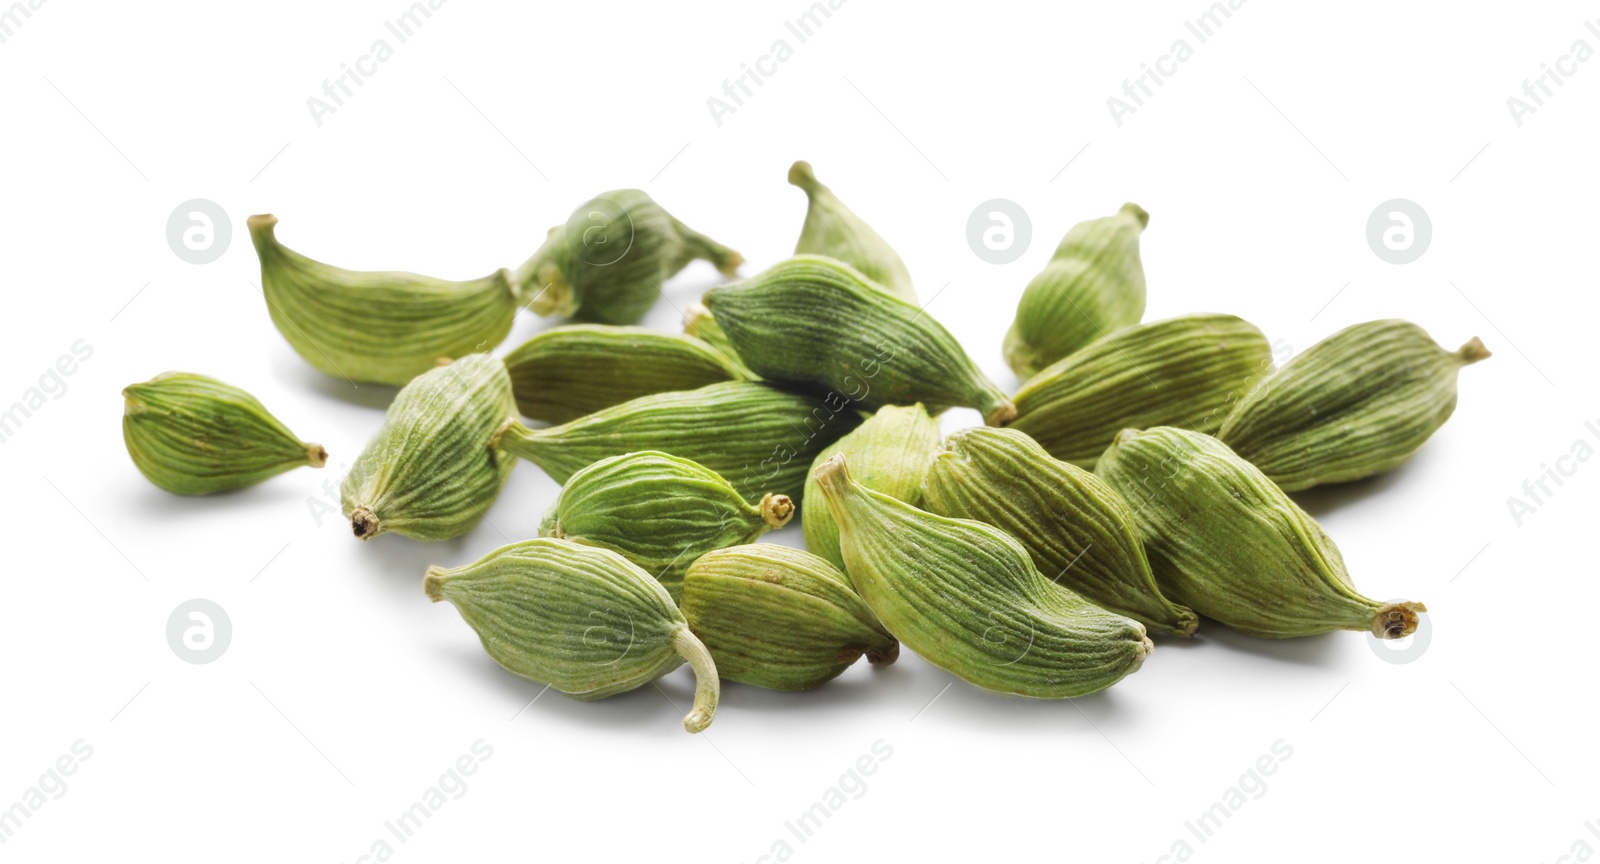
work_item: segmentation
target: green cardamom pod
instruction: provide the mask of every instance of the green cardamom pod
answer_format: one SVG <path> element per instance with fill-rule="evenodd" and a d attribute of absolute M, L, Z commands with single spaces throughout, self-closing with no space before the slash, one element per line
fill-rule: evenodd
<path fill-rule="evenodd" d="M 710 290 L 704 299 L 742 360 L 765 380 L 838 393 L 872 408 L 888 404 L 910 405 L 922 401 L 934 415 L 956 405 L 979 409 L 990 425 L 1001 425 L 1016 413 L 1007 395 L 981 372 L 950 333 L 915 306 L 886 293 L 849 265 L 822 256 L 800 255 L 780 263 L 748 281 Z"/>
<path fill-rule="evenodd" d="M 1139 252 L 1140 236 L 1150 216 L 1136 204 L 1128 203 L 1112 216 L 1081 222 L 1068 231 L 1044 269 L 1027 286 L 1018 305 L 1015 321 L 1006 335 L 1003 346 L 1008 365 L 1024 380 L 1105 334 L 1140 322 L 1146 307 L 1146 285 Z"/>
<path fill-rule="evenodd" d="M 797 160 L 789 170 L 788 182 L 804 191 L 808 199 L 808 208 L 801 234 L 795 248 L 795 254 L 815 254 L 830 257 L 850 265 L 894 296 L 914 305 L 918 302 L 908 269 L 901 258 L 882 237 L 841 202 L 827 186 L 818 181 L 810 163 Z"/>
<path fill-rule="evenodd" d="M 1356 592 L 1338 549 L 1321 527 L 1258 469 L 1207 434 L 1167 427 L 1121 433 L 1099 462 L 1097 473 L 1133 506 L 1137 525 L 1159 586 L 1166 595 L 1227 626 L 1264 638 L 1289 638 L 1345 629 L 1368 631 L 1380 638 L 1397 639 L 1414 633 L 1425 606 L 1417 602 L 1379 603 Z"/>
<path fill-rule="evenodd" d="M 127 449 L 137 469 L 156 486 L 178 495 L 203 495 L 251 486 L 299 466 L 323 467 L 328 455 L 321 445 L 301 441 L 249 393 L 210 377 L 184 372 L 167 372 L 143 383 L 130 385 L 122 391 L 124 398 L 123 434 Z"/>
<path fill-rule="evenodd" d="M 314 261 L 282 246 L 275 238 L 276 216 L 259 215 L 248 218 L 248 227 L 261 264 L 262 283 L 271 318 L 290 345 L 315 368 L 340 378 L 400 386 L 433 367 L 440 358 L 452 359 L 492 349 L 510 333 L 518 302 L 507 270 L 474 281 L 456 282 L 408 273 L 351 271 Z"/>
<path fill-rule="evenodd" d="M 971 428 L 952 434 L 927 471 L 922 499 L 925 509 L 942 516 L 980 521 L 1000 529 L 1019 541 L 1041 573 L 1105 609 L 1133 619 L 1158 632 L 1190 636 L 1199 622 L 1193 611 L 1167 600 L 1160 592 L 1135 527 L 1134 514 L 1123 498 L 1096 476 L 1069 463 L 1056 460 L 1028 436 L 1013 429 Z"/>
<path fill-rule="evenodd" d="M 684 573 L 700 555 L 730 546 L 751 543 L 770 530 L 783 527 L 794 514 L 795 504 L 787 495 L 766 493 L 756 506 L 746 502 L 739 492 L 720 475 L 693 461 L 649 450 L 605 458 L 573 474 L 541 523 L 541 535 L 612 549 L 656 577 L 676 600 L 682 596 Z"/>
<path fill-rule="evenodd" d="M 1239 402 L 1216 436 L 1287 491 L 1355 480 L 1392 470 L 1408 460 L 1452 415 L 1457 401 L 1457 379 L 1460 368 L 1490 357 L 1490 353 L 1476 336 L 1453 353 L 1441 347 L 1420 327 L 1407 321 L 1390 319 L 1353 325 L 1317 343 L 1285 364 Z"/>
<path fill-rule="evenodd" d="M 899 643 L 885 631 L 863 600 L 850 589 L 843 574 L 825 560 L 800 550 L 769 543 L 730 547 L 703 555 L 689 567 L 684 583 L 682 609 L 690 627 L 710 651 L 720 675 L 726 679 L 778 691 L 808 691 L 838 676 L 865 654 L 873 666 L 891 665 L 898 656 Z"/>
<path fill-rule="evenodd" d="M 923 478 L 940 446 L 940 426 L 920 404 L 910 407 L 884 406 L 855 430 L 820 452 L 812 463 L 805 485 L 805 498 L 815 502 L 821 501 L 814 472 L 829 458 L 840 452 L 848 459 L 853 477 L 865 487 L 915 506 L 921 503 Z M 845 566 L 840 549 L 838 527 L 828 506 L 806 507 L 802 522 L 806 548 L 842 570 Z"/>
<path fill-rule="evenodd" d="M 841 546 L 851 582 L 887 631 L 926 660 L 979 687 L 996 692 L 1042 698 L 1069 698 L 1099 691 L 1137 670 L 1153 647 L 1141 623 L 1102 609 L 1042 576 L 1018 541 L 991 525 L 933 515 L 851 481 L 844 456 L 834 456 L 817 470 L 820 489 L 839 525 Z"/>
<path fill-rule="evenodd" d="M 551 423 L 564 423 L 643 395 L 678 390 L 690 390 L 714 383 L 746 379 L 740 368 L 706 343 L 690 336 L 662 333 L 635 326 L 577 324 L 558 327 L 539 333 L 504 357 L 519 410 L 524 416 Z"/>
<path fill-rule="evenodd" d="M 566 483 L 577 471 L 606 457 L 653 449 L 696 462 L 728 480 L 747 501 L 758 502 L 769 492 L 800 500 L 808 465 L 816 453 L 861 423 L 860 415 L 846 398 L 797 394 L 758 382 L 725 382 L 687 391 L 662 393 L 641 397 L 562 425 L 534 430 L 515 422 L 506 426 L 496 446 L 543 468 L 557 483 Z"/>
<path fill-rule="evenodd" d="M 505 669 L 586 702 L 638 688 L 689 662 L 697 681 L 693 708 L 682 723 L 693 734 L 710 726 L 716 711 L 721 686 L 714 661 L 663 587 L 649 575 L 614 552 L 557 539 L 535 539 L 504 546 L 472 564 L 456 568 L 430 567 L 424 581 L 424 591 L 432 601 L 449 600 L 480 638 L 487 653 Z"/>
<path fill-rule="evenodd" d="M 723 275 L 734 276 L 744 259 L 739 253 L 685 226 L 641 190 L 625 189 L 603 193 L 579 206 L 565 224 L 553 227 L 539 249 L 518 269 L 515 278 L 525 305 L 537 314 L 571 316 L 585 321 L 625 325 L 638 323 L 656 302 L 663 284 L 694 260 L 709 260 Z"/>
<path fill-rule="evenodd" d="M 1231 315 L 1195 314 L 1129 327 L 1108 335 L 1048 367 L 1026 382 L 1016 395 L 1017 417 L 1008 425 L 1031 436 L 1054 457 L 1089 469 L 1122 429 L 1168 425 L 1211 433 L 1220 427 L 1231 406 L 1272 369 L 1271 350 L 1264 335 L 1250 323 Z"/>
<path fill-rule="evenodd" d="M 700 303 L 692 303 L 684 314 L 685 334 L 699 339 L 709 345 L 740 370 L 745 380 L 759 380 L 758 376 L 743 363 L 725 333 L 706 307 Z"/>
<path fill-rule="evenodd" d="M 516 408 L 504 364 L 488 355 L 474 354 L 423 374 L 401 389 L 390 406 L 380 429 L 340 485 L 343 513 L 350 518 L 355 536 L 366 541 L 389 531 L 421 541 L 442 541 L 470 532 L 495 501 L 516 461 L 490 446 L 499 429 L 515 415 Z"/>

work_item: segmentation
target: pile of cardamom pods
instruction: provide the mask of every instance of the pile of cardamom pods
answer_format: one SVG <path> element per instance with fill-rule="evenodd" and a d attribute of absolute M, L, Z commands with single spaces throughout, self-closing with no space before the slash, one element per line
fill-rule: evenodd
<path fill-rule="evenodd" d="M 1026 383 L 1010 394 L 987 378 L 946 329 L 920 308 L 905 263 L 801 161 L 788 174 L 810 201 L 794 256 L 755 276 L 710 289 L 677 335 L 637 327 L 666 280 L 699 258 L 733 277 L 743 256 L 681 223 L 640 190 L 609 191 L 581 205 L 520 268 L 460 283 L 400 272 L 354 272 L 312 260 L 279 244 L 270 214 L 248 219 L 271 320 L 303 359 L 329 375 L 400 386 L 382 424 L 341 485 L 343 510 L 361 541 L 392 533 L 428 542 L 460 537 L 484 518 L 520 458 L 536 464 L 564 487 L 532 538 L 462 566 L 427 570 L 426 596 L 451 602 L 503 667 L 584 701 L 634 689 L 688 662 L 698 681 L 689 732 L 712 722 L 723 679 L 779 690 L 814 689 L 859 660 L 892 664 L 902 646 L 975 686 L 1004 694 L 1063 699 L 1102 690 L 1138 669 L 1153 649 L 1148 633 L 1190 637 L 1202 617 L 1255 636 L 1286 639 L 1346 628 L 1398 639 L 1415 631 L 1422 603 L 1380 603 L 1356 591 L 1333 539 L 1286 493 L 1371 476 L 1402 464 L 1450 417 L 1457 399 L 1457 370 L 1490 355 L 1477 338 L 1452 353 L 1408 321 L 1382 320 L 1347 327 L 1276 368 L 1266 337 L 1238 316 L 1204 313 L 1142 324 L 1147 294 L 1138 245 L 1149 215 L 1137 205 L 1074 226 L 1024 292 L 1004 344 L 1007 362 Z M 231 491 L 328 458 L 322 446 L 302 441 L 246 392 L 203 375 L 170 372 L 125 389 L 124 440 L 135 465 L 155 485 L 182 496 Z M 506 339 L 519 306 L 576 321 L 544 331 L 498 360 L 484 351 Z M 977 410 L 988 424 L 941 438 L 938 414 L 957 405 Z M 800 510 L 806 551 L 756 541 Z"/>

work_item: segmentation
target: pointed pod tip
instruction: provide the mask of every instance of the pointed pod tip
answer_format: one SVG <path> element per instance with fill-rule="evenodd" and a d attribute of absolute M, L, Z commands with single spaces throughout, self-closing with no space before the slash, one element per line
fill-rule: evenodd
<path fill-rule="evenodd" d="M 985 418 L 986 425 L 993 427 L 1004 426 L 1016 419 L 1018 413 L 1014 403 L 1008 400 L 1003 402 L 987 414 Z"/>
<path fill-rule="evenodd" d="M 727 250 L 717 267 L 720 273 L 727 277 L 737 276 L 740 268 L 746 260 L 742 254 L 734 250 Z"/>
<path fill-rule="evenodd" d="M 815 469 L 814 476 L 825 496 L 831 497 L 840 493 L 850 484 L 851 479 L 844 453 L 836 453 Z"/>
<path fill-rule="evenodd" d="M 773 529 L 782 528 L 790 521 L 795 511 L 794 501 L 787 495 L 768 493 L 763 496 L 759 508 L 763 520 Z"/>
<path fill-rule="evenodd" d="M 885 667 L 893 664 L 898 658 L 900 651 L 900 643 L 896 640 L 888 648 L 868 650 L 865 654 L 870 665 L 874 667 Z"/>
<path fill-rule="evenodd" d="M 1455 353 L 1466 366 L 1490 358 L 1492 354 L 1479 337 L 1473 337 Z"/>
<path fill-rule="evenodd" d="M 789 183 L 806 191 L 808 195 L 819 186 L 812 167 L 808 161 L 798 160 L 790 167 L 787 178 Z"/>
<path fill-rule="evenodd" d="M 447 570 L 437 565 L 429 566 L 426 572 L 423 585 L 425 594 L 434 602 L 439 602 L 444 599 L 443 588 Z"/>
<path fill-rule="evenodd" d="M 368 540 L 382 532 L 380 520 L 371 509 L 363 506 L 352 511 L 350 518 L 354 536 L 362 540 Z"/>
<path fill-rule="evenodd" d="M 1426 605 L 1419 602 L 1400 602 L 1385 604 L 1379 608 L 1370 625 L 1371 632 L 1378 638 L 1388 640 L 1400 639 L 1412 635 L 1417 629 L 1420 619 L 1419 615 L 1427 611 Z"/>

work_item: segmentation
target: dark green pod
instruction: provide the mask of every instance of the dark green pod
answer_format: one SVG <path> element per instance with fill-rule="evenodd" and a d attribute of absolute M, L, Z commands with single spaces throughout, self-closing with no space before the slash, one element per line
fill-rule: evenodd
<path fill-rule="evenodd" d="M 1005 359 L 1018 376 L 1025 379 L 1108 333 L 1138 323 L 1145 312 L 1146 288 L 1139 249 L 1141 235 L 1150 216 L 1136 204 L 1127 203 L 1113 216 L 1078 223 L 1064 236 L 1047 266 L 1028 284 L 1019 303 L 1015 320 L 1004 340 Z"/>
<path fill-rule="evenodd" d="M 202 495 L 248 487 L 299 466 L 323 467 L 328 455 L 320 444 L 302 442 L 249 393 L 215 379 L 191 373 L 167 372 L 143 383 L 125 387 L 123 429 L 125 445 L 134 464 L 145 477 L 164 490 L 181 495 Z"/>
<path fill-rule="evenodd" d="M 1454 353 L 1441 348 L 1420 326 L 1394 318 L 1349 326 L 1299 354 L 1267 378 L 1236 405 L 1216 436 L 1288 492 L 1321 484 L 1352 481 L 1392 470 L 1407 461 L 1452 415 L 1457 401 L 1458 370 L 1491 355 L 1476 336 Z"/>
<path fill-rule="evenodd" d="M 1192 610 L 1167 600 L 1160 592 L 1135 527 L 1134 514 L 1122 497 L 1093 474 L 1052 457 L 1027 435 L 1012 429 L 970 428 L 952 434 L 926 471 L 921 505 L 937 515 L 981 521 L 1004 531 L 1022 544 L 1042 574 L 1106 609 L 1136 620 L 1155 631 L 1185 636 L 1193 635 L 1199 620 Z"/>
<path fill-rule="evenodd" d="M 490 445 L 498 430 L 515 416 L 515 404 L 505 366 L 498 360 L 478 353 L 420 375 L 397 394 L 380 429 L 340 485 L 343 513 L 350 518 L 355 535 L 364 541 L 389 531 L 422 541 L 440 541 L 460 536 L 475 527 L 498 496 L 517 461 Z"/>
<path fill-rule="evenodd" d="M 1195 314 L 1129 327 L 1101 338 L 1039 372 L 1016 393 L 1017 417 L 1008 425 L 1031 436 L 1054 457 L 1088 469 L 1122 429 L 1167 425 L 1213 433 L 1222 423 L 1231 406 L 1272 369 L 1271 350 L 1264 335 L 1254 325 L 1232 315 Z"/>
<path fill-rule="evenodd" d="M 808 199 L 808 208 L 802 231 L 794 250 L 795 254 L 815 254 L 833 258 L 851 266 L 892 295 L 915 305 L 918 301 L 908 269 L 901 258 L 878 233 L 856 215 L 825 185 L 818 180 L 809 162 L 797 161 L 789 169 L 788 182 L 804 191 Z"/>
<path fill-rule="evenodd" d="M 1102 609 L 1042 576 L 1021 544 L 997 528 L 978 522 L 936 516 L 866 488 L 850 479 L 844 456 L 834 456 L 817 470 L 820 489 L 839 525 L 841 545 L 851 582 L 888 632 L 923 658 L 970 683 L 995 692 L 1042 698 L 1070 698 L 1102 690 L 1138 669 L 1153 647 L 1141 623 Z"/>
<path fill-rule="evenodd" d="M 1264 474 L 1209 435 L 1170 427 L 1122 432 L 1100 461 L 1096 472 L 1131 505 L 1156 579 L 1164 594 L 1225 625 L 1260 637 L 1289 638 L 1345 629 L 1369 631 L 1379 638 L 1398 639 L 1416 631 L 1421 603 L 1378 603 L 1355 591 L 1339 551 L 1321 527 Z"/>
<path fill-rule="evenodd" d="M 891 296 L 850 266 L 823 256 L 803 255 L 784 261 L 748 281 L 711 290 L 704 299 L 744 363 L 764 379 L 843 395 L 866 406 L 925 404 L 934 415 L 954 406 L 975 407 L 992 426 L 1002 424 L 1016 412 L 1010 399 L 977 368 L 952 335 L 917 307 Z"/>
<path fill-rule="evenodd" d="M 783 527 L 793 515 L 795 505 L 787 495 L 765 494 L 757 505 L 749 503 L 723 477 L 695 462 L 656 451 L 643 451 L 602 459 L 578 471 L 568 480 L 541 524 L 540 534 L 613 549 L 660 580 L 676 601 L 682 596 L 684 573 L 700 555 L 725 547 L 752 542 L 770 530 Z"/>
<path fill-rule="evenodd" d="M 584 321 L 625 325 L 638 323 L 655 303 L 665 282 L 694 260 L 708 260 L 724 275 L 734 275 L 743 261 L 741 254 L 685 226 L 641 190 L 624 189 L 603 193 L 579 206 L 565 224 L 553 227 L 538 251 L 518 269 L 515 278 L 524 304 L 537 314 L 571 316 Z"/>
<path fill-rule="evenodd" d="M 738 367 L 709 345 L 690 336 L 663 333 L 633 326 L 577 324 L 552 328 L 531 338 L 504 357 L 519 410 L 526 417 L 552 423 L 564 423 L 644 395 L 679 390 L 691 390 L 717 382 L 745 380 Z"/>
<path fill-rule="evenodd" d="M 534 430 L 515 422 L 505 430 L 498 447 L 537 464 L 561 484 L 582 468 L 607 457 L 645 450 L 656 450 L 696 462 L 727 479 L 747 501 L 756 502 L 769 493 L 784 494 L 799 502 L 809 461 L 823 448 L 858 425 L 862 419 L 848 399 L 797 394 L 762 383 L 728 382 L 685 391 L 644 396 L 562 425 Z"/>
<path fill-rule="evenodd" d="M 874 666 L 889 665 L 898 657 L 898 642 L 884 630 L 868 607 L 849 587 L 843 574 L 825 560 L 800 550 L 769 543 L 730 547 L 703 555 L 690 566 L 684 582 L 682 608 L 691 628 L 711 652 L 722 678 L 773 690 L 796 691 L 812 689 L 840 675 L 864 654 Z"/>
<path fill-rule="evenodd" d="M 584 702 L 643 687 L 688 661 L 697 681 L 694 709 L 683 719 L 685 729 L 692 733 L 703 731 L 714 719 L 721 685 L 714 662 L 660 583 L 616 553 L 556 539 L 536 539 L 501 547 L 473 564 L 455 568 L 430 567 L 424 581 L 424 592 L 434 601 L 449 600 L 479 636 L 486 651 L 502 667 Z"/>
<path fill-rule="evenodd" d="M 399 386 L 435 366 L 440 359 L 453 359 L 495 348 L 509 333 L 517 307 L 516 293 L 505 269 L 480 279 L 456 282 L 404 272 L 364 272 L 347 270 L 307 258 L 279 244 L 275 237 L 276 216 L 250 216 L 247 225 L 260 260 L 262 285 L 271 318 L 283 336 L 308 363 L 327 374 L 356 381 L 375 382 Z"/>

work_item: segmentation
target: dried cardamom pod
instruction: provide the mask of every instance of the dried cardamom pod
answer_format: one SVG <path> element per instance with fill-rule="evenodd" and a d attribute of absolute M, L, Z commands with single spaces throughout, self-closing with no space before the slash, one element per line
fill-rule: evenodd
<path fill-rule="evenodd" d="M 1105 610 L 1042 576 L 1018 541 L 991 525 L 933 515 L 851 481 L 844 456 L 834 456 L 816 471 L 821 490 L 839 525 L 842 552 L 853 585 L 887 630 L 924 659 L 977 686 L 996 692 L 1042 698 L 1076 697 L 1103 689 L 1138 669 L 1153 647 L 1140 623 Z"/>
<path fill-rule="evenodd" d="M 422 541 L 448 540 L 466 533 L 478 523 L 498 495 L 516 462 L 490 445 L 493 437 L 517 411 L 504 365 L 490 356 L 476 353 L 420 375 L 397 394 L 377 435 L 371 440 L 340 486 L 343 511 L 350 519 L 355 536 L 366 541 L 389 531 Z"/>
<path fill-rule="evenodd" d="M 851 266 L 892 295 L 913 304 L 919 303 L 909 273 L 900 256 L 869 226 L 840 201 L 829 188 L 818 181 L 809 162 L 797 161 L 789 169 L 788 182 L 804 191 L 808 199 L 808 208 L 802 232 L 794 250 L 796 254 L 816 254 L 833 258 Z"/>
<path fill-rule="evenodd" d="M 745 380 L 759 380 L 758 376 L 745 365 L 708 309 L 702 303 L 692 303 L 684 314 L 684 327 L 686 335 L 697 338 L 709 345 L 740 370 Z"/>
<path fill-rule="evenodd" d="M 475 281 L 455 282 L 410 273 L 350 271 L 312 260 L 280 245 L 275 237 L 276 216 L 259 215 L 248 218 L 248 227 L 261 264 L 262 285 L 273 322 L 292 347 L 315 368 L 340 378 L 400 386 L 433 367 L 440 358 L 453 359 L 494 348 L 508 335 L 517 309 L 516 292 L 505 269 Z"/>
<path fill-rule="evenodd" d="M 1013 429 L 971 428 L 952 434 L 927 471 L 923 486 L 922 507 L 946 517 L 977 520 L 1000 529 L 1020 542 L 1042 574 L 1104 608 L 1133 619 L 1158 632 L 1190 636 L 1199 622 L 1193 611 L 1167 600 L 1160 592 L 1135 527 L 1134 514 L 1123 498 L 1093 474 L 1053 458 L 1028 436 Z"/>
<path fill-rule="evenodd" d="M 566 483 L 578 470 L 607 457 L 644 450 L 656 450 L 699 463 L 729 481 L 747 501 L 758 502 L 768 493 L 784 494 L 798 501 L 803 491 L 805 473 L 814 454 L 858 425 L 862 418 L 847 399 L 836 396 L 824 398 L 790 392 L 757 382 L 725 382 L 687 391 L 662 393 L 641 397 L 562 425 L 534 430 L 514 422 L 506 426 L 496 446 L 538 465 L 559 483 Z"/>
<path fill-rule="evenodd" d="M 1288 492 L 1321 484 L 1351 481 L 1392 470 L 1408 460 L 1453 413 L 1457 399 L 1458 370 L 1491 355 L 1476 336 L 1453 353 L 1441 347 L 1418 325 L 1394 319 L 1355 324 L 1317 343 L 1285 364 L 1237 403 L 1216 436 Z"/>
<path fill-rule="evenodd" d="M 519 410 L 527 417 L 552 423 L 564 423 L 640 396 L 669 391 L 694 389 L 717 382 L 742 380 L 746 377 L 736 365 L 706 343 L 690 336 L 662 333 L 635 326 L 576 324 L 553 328 L 534 336 L 504 357 Z"/>
<path fill-rule="evenodd" d="M 769 543 L 730 547 L 703 555 L 689 567 L 683 586 L 682 609 L 690 627 L 710 651 L 722 678 L 773 690 L 796 691 L 812 689 L 840 675 L 864 654 L 874 666 L 889 665 L 898 657 L 899 643 L 883 629 L 870 609 L 848 585 L 843 574 L 825 560 L 800 550 Z"/>
<path fill-rule="evenodd" d="M 251 486 L 299 466 L 323 467 L 328 455 L 321 445 L 301 441 L 249 393 L 210 377 L 184 372 L 167 372 L 143 383 L 130 385 L 121 392 L 124 397 L 123 435 L 129 455 L 140 472 L 156 486 L 178 495 L 203 495 Z"/>
<path fill-rule="evenodd" d="M 1105 334 L 1139 322 L 1145 311 L 1146 287 L 1139 251 L 1139 237 L 1148 223 L 1148 214 L 1136 204 L 1126 203 L 1115 215 L 1078 223 L 1063 238 L 1046 267 L 1029 283 L 1021 298 L 1014 323 L 1006 335 L 1003 346 L 1007 362 L 1018 376 L 1026 379 Z"/>
<path fill-rule="evenodd" d="M 1130 327 L 1108 335 L 1052 365 L 1026 382 L 1016 395 L 1017 417 L 1008 425 L 1031 436 L 1054 457 L 1088 469 L 1122 429 L 1167 425 L 1213 433 L 1221 425 L 1231 405 L 1272 368 L 1271 349 L 1259 329 L 1234 315 L 1194 314 Z"/>
<path fill-rule="evenodd" d="M 449 600 L 480 638 L 487 653 L 505 669 L 582 701 L 591 701 L 638 688 L 689 662 L 697 681 L 694 707 L 682 723 L 693 734 L 710 726 L 716 711 L 721 686 L 714 661 L 663 587 L 649 575 L 614 552 L 557 539 L 535 539 L 504 546 L 472 564 L 456 568 L 430 567 L 423 588 L 432 601 Z"/>
<path fill-rule="evenodd" d="M 1397 639 L 1414 633 L 1425 606 L 1419 603 L 1379 603 L 1356 592 L 1337 548 L 1321 527 L 1263 473 L 1208 434 L 1164 427 L 1121 433 L 1099 462 L 1096 472 L 1131 504 L 1155 576 L 1164 594 L 1225 625 L 1260 637 L 1287 638 L 1345 629 L 1369 631 L 1379 638 Z"/>
<path fill-rule="evenodd" d="M 983 374 L 946 330 L 915 306 L 890 295 L 850 266 L 823 256 L 801 255 L 780 263 L 748 281 L 710 290 L 704 300 L 745 364 L 765 380 L 838 393 L 869 407 L 923 402 L 934 415 L 956 405 L 977 408 L 990 425 L 1001 425 L 1016 412 L 1007 395 Z"/>
<path fill-rule="evenodd" d="M 757 505 L 749 504 L 723 477 L 695 462 L 656 451 L 641 451 L 600 460 L 572 475 L 541 524 L 541 534 L 614 550 L 659 579 L 676 601 L 682 596 L 684 573 L 699 556 L 721 548 L 753 542 L 769 530 L 783 527 L 794 514 L 795 505 L 787 495 L 766 493 Z"/>
<path fill-rule="evenodd" d="M 813 462 L 805 483 L 805 497 L 819 505 L 806 508 L 802 521 L 806 548 L 842 570 L 845 566 L 840 550 L 838 528 L 829 507 L 821 506 L 814 472 L 830 457 L 841 452 L 848 459 L 853 477 L 863 486 L 915 506 L 921 503 L 923 478 L 940 446 L 940 426 L 920 404 L 910 407 L 884 406 L 855 430 L 820 452 Z"/>
<path fill-rule="evenodd" d="M 525 304 L 536 314 L 570 316 L 597 323 L 636 324 L 655 303 L 663 284 L 694 260 L 707 260 L 726 276 L 735 275 L 744 258 L 737 252 L 685 226 L 641 190 L 625 189 L 603 193 L 579 206 L 565 224 L 553 227 L 537 252 L 517 270 L 515 280 Z"/>

